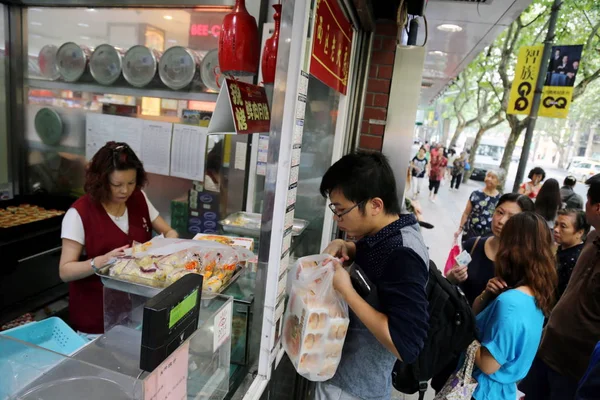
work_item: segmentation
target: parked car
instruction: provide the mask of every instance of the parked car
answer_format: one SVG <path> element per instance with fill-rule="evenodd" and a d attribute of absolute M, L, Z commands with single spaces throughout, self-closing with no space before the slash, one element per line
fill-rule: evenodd
<path fill-rule="evenodd" d="M 599 173 L 600 173 L 600 162 L 593 161 L 589 160 L 585 160 L 577 163 L 575 161 L 571 162 L 571 166 L 568 170 L 569 173 L 574 176 L 578 179 L 584 182 L 591 177 Z"/>

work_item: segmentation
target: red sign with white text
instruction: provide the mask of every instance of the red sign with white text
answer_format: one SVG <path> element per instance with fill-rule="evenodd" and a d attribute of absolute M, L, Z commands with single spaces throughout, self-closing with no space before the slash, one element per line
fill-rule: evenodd
<path fill-rule="evenodd" d="M 238 134 L 265 133 L 269 132 L 270 128 L 270 114 L 267 96 L 264 87 L 246 83 L 230 79 L 225 79 L 231 104 L 235 127 Z"/>
<path fill-rule="evenodd" d="M 317 0 L 315 14 L 312 52 L 311 56 L 310 73 L 328 86 L 345 95 L 347 91 L 348 78 L 353 34 L 351 23 L 345 16 L 339 5 L 337 0 Z"/>

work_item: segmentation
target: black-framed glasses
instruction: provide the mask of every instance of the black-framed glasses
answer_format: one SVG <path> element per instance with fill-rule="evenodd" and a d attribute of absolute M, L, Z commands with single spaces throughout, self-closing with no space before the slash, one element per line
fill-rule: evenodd
<path fill-rule="evenodd" d="M 337 218 L 340 219 L 345 215 L 351 212 L 352 210 L 366 202 L 366 200 L 355 204 L 355 205 L 348 209 L 340 213 L 337 212 L 336 207 L 333 203 L 330 203 L 328 207 Z"/>

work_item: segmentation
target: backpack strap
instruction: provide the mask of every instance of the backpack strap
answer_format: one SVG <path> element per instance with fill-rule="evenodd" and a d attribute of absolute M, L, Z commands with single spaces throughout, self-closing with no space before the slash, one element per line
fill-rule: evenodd
<path fill-rule="evenodd" d="M 471 250 L 470 249 L 470 254 L 472 257 L 473 253 L 473 252 L 476 248 L 481 238 L 481 236 L 480 236 L 478 237 L 477 237 Z"/>

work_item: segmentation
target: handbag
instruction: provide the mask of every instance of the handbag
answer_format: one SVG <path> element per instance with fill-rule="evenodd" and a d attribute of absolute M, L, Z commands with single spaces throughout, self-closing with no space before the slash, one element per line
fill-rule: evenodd
<path fill-rule="evenodd" d="M 459 255 L 461 251 L 460 246 L 458 242 L 458 239 L 455 239 L 454 242 L 447 259 L 444 270 L 444 275 L 448 275 L 446 274 L 454 267 L 455 263 L 455 258 Z"/>
<path fill-rule="evenodd" d="M 472 374 L 476 352 L 480 346 L 479 342 L 475 340 L 469 345 L 463 366 L 455 373 L 451 375 L 444 386 L 441 391 L 436 394 L 433 400 L 471 400 L 473 393 L 477 387 L 478 383 L 472 376 Z"/>

